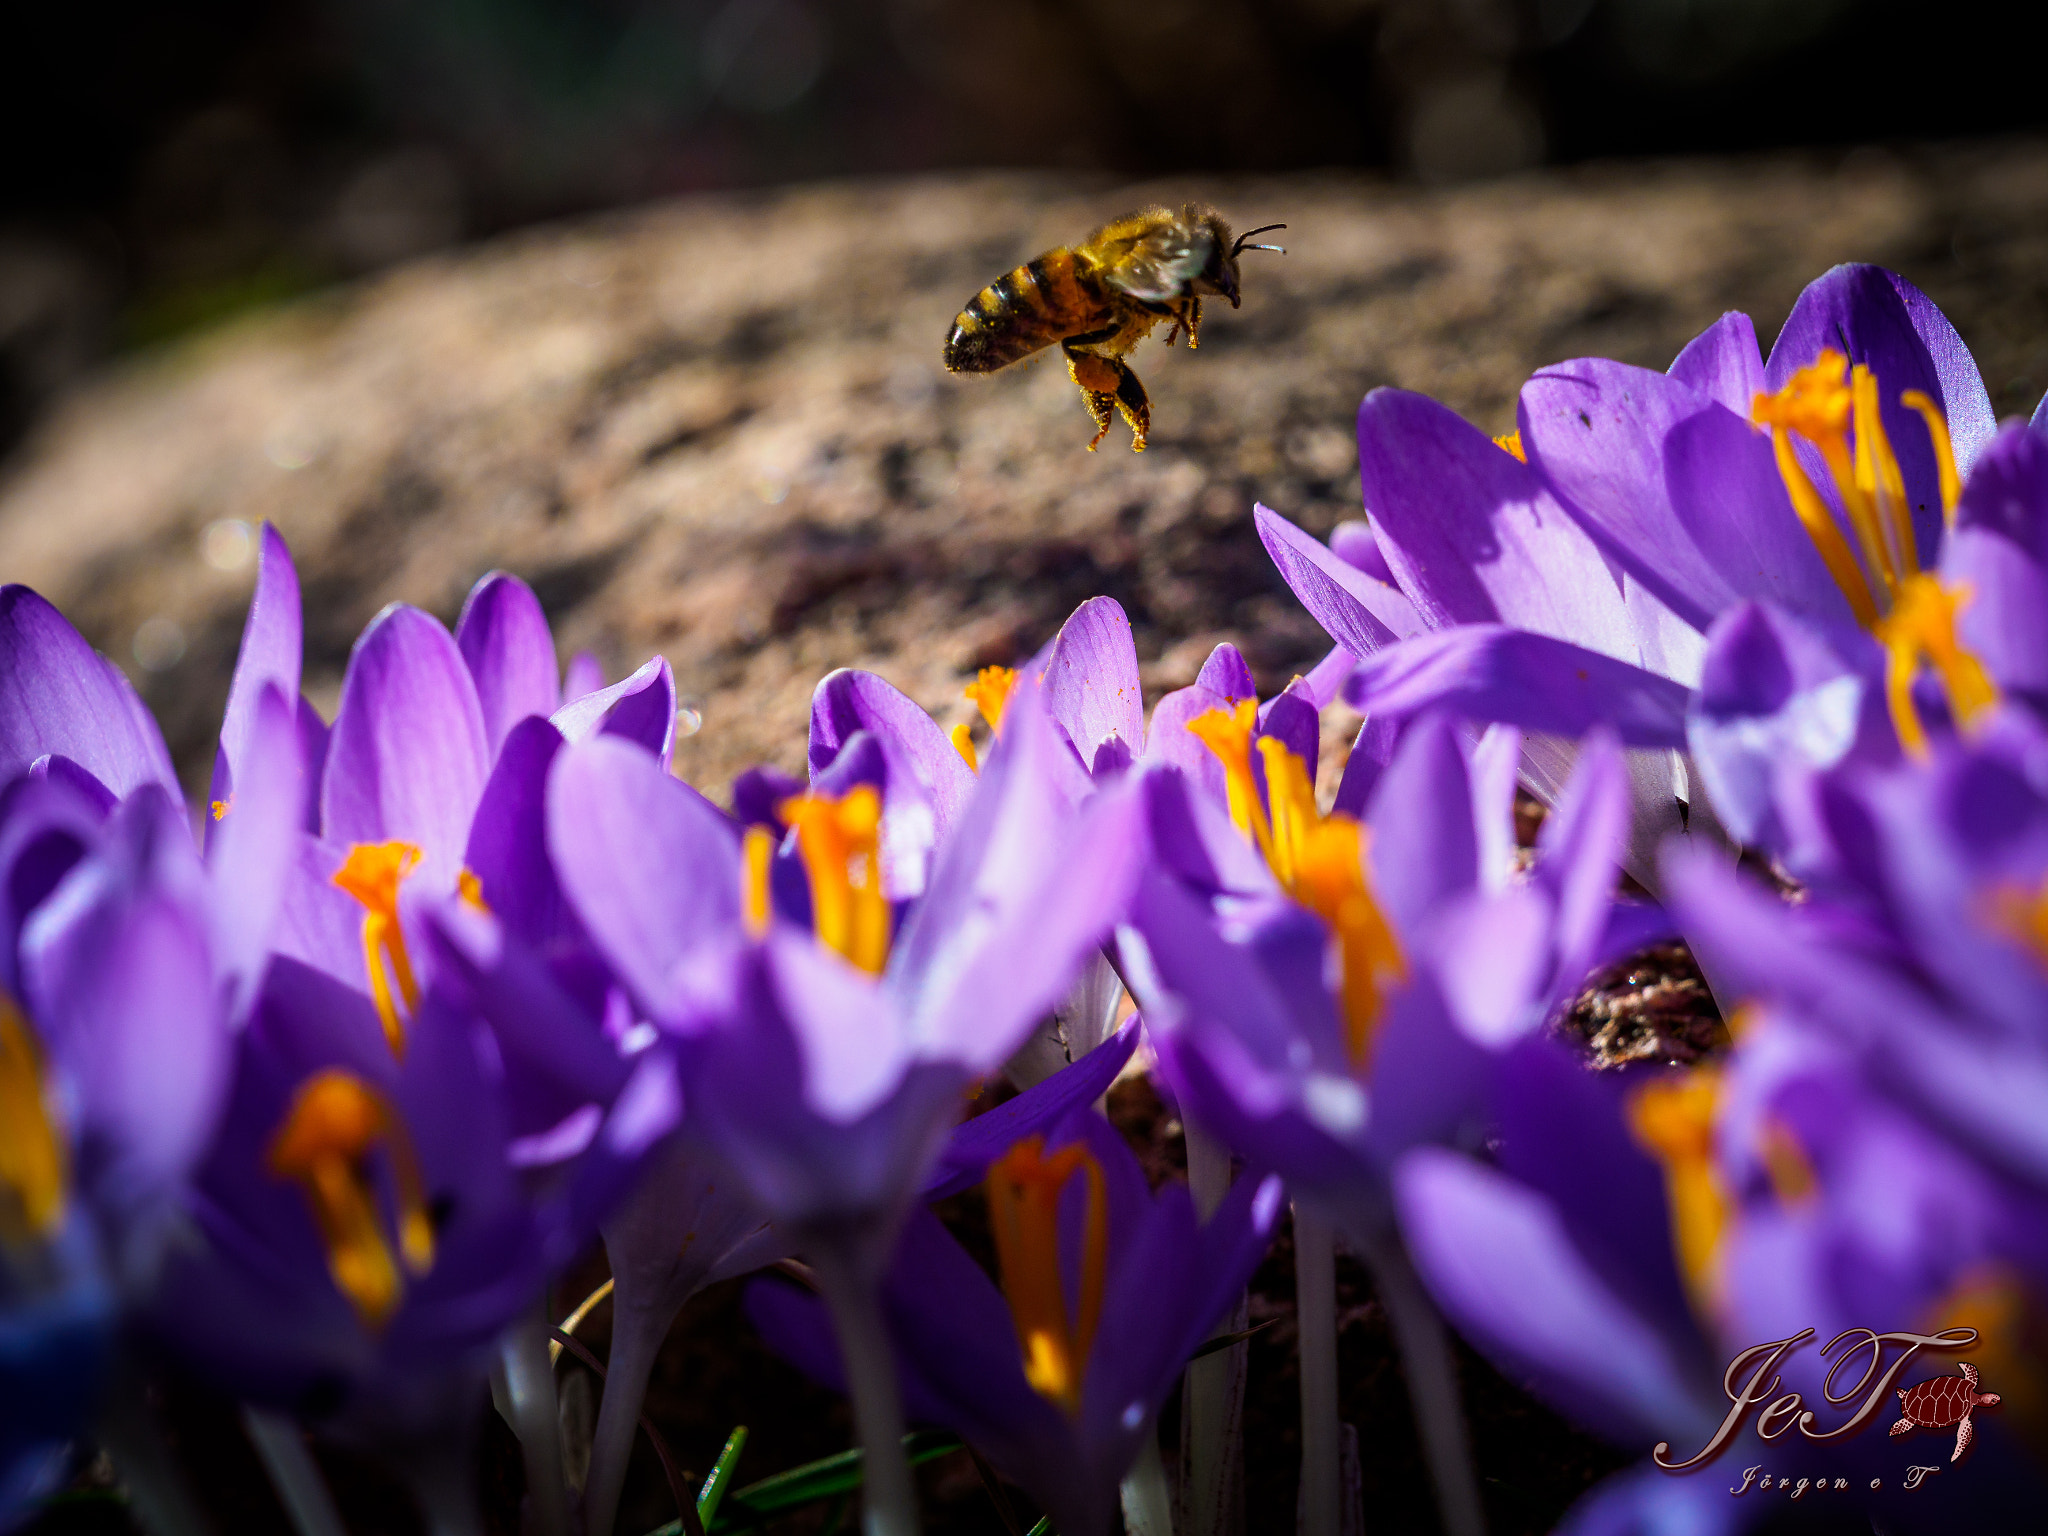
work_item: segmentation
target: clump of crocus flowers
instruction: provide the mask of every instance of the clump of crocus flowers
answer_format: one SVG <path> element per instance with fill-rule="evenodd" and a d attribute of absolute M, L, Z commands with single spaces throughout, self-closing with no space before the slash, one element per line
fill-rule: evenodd
<path fill-rule="evenodd" d="M 1230 644 L 1147 710 L 1135 634 L 1117 603 L 1093 598 L 1036 655 L 967 678 L 948 726 L 874 673 L 837 671 L 817 685 L 801 781 L 764 766 L 714 798 L 674 776 L 675 682 L 659 657 L 610 687 L 587 656 L 562 662 L 535 594 L 504 573 L 480 581 L 455 625 L 394 605 L 355 644 L 331 723 L 301 697 L 301 591 L 284 539 L 269 528 L 206 796 L 188 803 L 156 725 L 124 678 L 32 591 L 0 590 L 0 1526 L 26 1518 L 98 1443 L 151 1530 L 201 1536 L 207 1521 L 151 1416 L 148 1377 L 172 1364 L 231 1396 L 301 1536 L 343 1529 L 306 1437 L 368 1447 L 409 1479 L 431 1531 L 479 1530 L 468 1459 L 491 1401 L 522 1443 L 526 1530 L 611 1536 L 655 1355 L 691 1295 L 742 1274 L 754 1326 L 792 1362 L 852 1398 L 859 1458 L 805 1473 L 858 1495 L 869 1536 L 918 1529 L 907 1429 L 957 1435 L 1013 1521 L 1009 1489 L 1066 1536 L 1210 1536 L 1295 1522 L 1311 1536 L 1351 1530 L 1360 1493 L 1337 1418 L 1337 1255 L 1362 1260 L 1391 1330 L 1439 1518 L 1460 1536 L 1488 1525 L 1449 1329 L 1571 1420 L 1645 1457 L 1566 1516 L 1572 1531 L 1726 1530 L 1805 1517 L 1940 1531 L 2040 1507 L 2048 1204 L 2048 423 L 1996 425 L 1966 348 L 1926 296 L 1889 272 L 1848 266 L 1809 287 L 1766 360 L 1746 316 L 1724 316 L 1662 373 L 1586 358 L 1538 371 L 1499 438 L 1419 396 L 1376 390 L 1359 412 L 1364 517 L 1321 540 L 1260 508 L 1266 548 L 1333 644 L 1323 661 L 1267 697 Z M 1688 940 L 1730 1026 L 1710 1060 L 1596 1073 L 1559 1023 L 1600 967 L 1675 934 Z M 1238 1511 L 1246 1284 L 1285 1222 L 1292 1241 L 1301 1399 L 1299 1509 Z M 1942 1476 L 1907 1479 L 1882 1390 L 1837 1434 L 1862 1359 L 1864 1380 L 1905 1389 L 1964 1357 L 1994 1391 Z M 551 1361 L 597 1305 L 614 1309 L 607 1379 L 581 1454 L 565 1458 Z M 1114 1083 L 1148 1072 L 1184 1125 L 1187 1178 L 1150 1176 L 1103 1108 Z M 737 1437 L 671 1529 L 726 1529 Z M 566 1316 L 548 1311 L 549 1283 L 601 1244 L 612 1279 Z M 1341 697 L 1363 718 L 1336 784 L 1317 784 L 1328 712 Z M 1548 810 L 1532 845 L 1515 834 L 1518 791 Z M 986 1258 L 948 1200 L 976 1190 Z M 1180 1392 L 1181 1445 L 1161 1447 L 1161 1413 Z M 1758 1482 L 1796 1423 L 1799 1458 Z"/>

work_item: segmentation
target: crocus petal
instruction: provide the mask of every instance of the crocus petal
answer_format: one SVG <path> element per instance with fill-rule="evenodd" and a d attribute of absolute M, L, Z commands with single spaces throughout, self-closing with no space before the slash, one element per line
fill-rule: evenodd
<path fill-rule="evenodd" d="M 699 945 L 728 936 L 740 921 L 741 876 L 737 838 L 730 822 L 698 792 L 672 777 L 644 751 L 601 734 L 564 750 L 549 779 L 547 797 L 548 847 L 564 890 L 596 944 L 647 1008 L 659 1010 L 670 999 L 677 967 Z"/>
<path fill-rule="evenodd" d="M 1476 720 L 1514 725 L 1528 731 L 1575 737 L 1602 723 L 1632 746 L 1674 748 L 1684 745 L 1687 689 L 1673 680 L 1595 651 L 1529 631 L 1490 624 L 1468 624 L 1411 639 L 1361 663 L 1346 686 L 1345 699 L 1368 716 L 1404 717 L 1438 705 Z"/>
<path fill-rule="evenodd" d="M 1135 1014 L 1104 1044 L 993 1109 L 962 1122 L 952 1133 L 924 1189 L 923 1199 L 935 1202 L 965 1189 L 985 1176 L 989 1165 L 1019 1139 L 1045 1129 L 1075 1109 L 1091 1104 L 1108 1090 L 1137 1047 L 1140 1024 Z"/>
<path fill-rule="evenodd" d="M 421 872 L 435 887 L 452 887 L 491 758 L 476 691 L 463 657 L 440 622 L 418 609 L 396 604 L 386 608 L 358 639 L 345 674 L 325 766 L 322 804 L 324 837 L 343 844 L 405 840 L 423 849 Z"/>
<path fill-rule="evenodd" d="M 1357 519 L 1348 519 L 1337 523 L 1328 541 L 1330 550 L 1341 559 L 1387 586 L 1396 586 L 1395 578 L 1378 546 L 1377 538 L 1368 522 Z"/>
<path fill-rule="evenodd" d="M 498 570 L 485 576 L 471 591 L 456 625 L 455 640 L 475 683 L 490 751 L 495 754 L 514 725 L 530 715 L 550 716 L 562 705 L 553 637 L 537 597 L 523 581 Z"/>
<path fill-rule="evenodd" d="M 24 991 L 18 971 L 20 931 L 32 914 L 97 843 L 108 809 L 91 790 L 99 788 L 96 779 L 79 786 L 57 776 L 27 775 L 0 791 L 0 985 L 17 998 Z"/>
<path fill-rule="evenodd" d="M 24 930 L 22 970 L 55 1067 L 69 1080 L 78 1107 L 79 1175 L 95 1204 L 146 1236 L 172 1209 L 172 1190 L 205 1146 L 225 1092 L 229 1046 L 207 934 L 202 876 L 179 808 L 153 791 L 128 803 L 109 827 L 109 847 L 77 866 Z M 122 1254 L 123 1264 L 147 1264 L 145 1254 Z"/>
<path fill-rule="evenodd" d="M 676 710 L 674 677 L 665 657 L 655 655 L 618 684 L 591 692 L 567 703 L 552 715 L 552 723 L 567 741 L 578 741 L 595 732 L 634 742 L 667 768 L 673 743 Z"/>
<path fill-rule="evenodd" d="M 274 526 L 266 521 L 260 528 L 257 576 L 224 713 L 210 799 L 227 803 L 236 791 L 236 776 L 251 733 L 258 702 L 266 685 L 274 686 L 288 702 L 295 704 L 300 695 L 303 627 L 299 582 L 288 548 Z"/>
<path fill-rule="evenodd" d="M 1379 779 L 1392 758 L 1400 736 L 1399 723 L 1390 717 L 1375 715 L 1363 721 L 1347 758 L 1331 810 L 1363 819 Z"/>
<path fill-rule="evenodd" d="M 1452 893 L 1473 889 L 1479 879 L 1479 847 L 1468 762 L 1455 725 L 1445 716 L 1431 716 L 1406 732 L 1389 766 L 1380 777 L 1367 813 L 1371 832 L 1368 854 L 1374 888 L 1394 921 L 1397 932 L 1406 932 Z"/>
<path fill-rule="evenodd" d="M 1943 577 L 1967 587 L 1971 595 L 1957 622 L 1961 637 L 2003 688 L 2048 699 L 2048 435 L 2014 424 L 1999 433 L 1974 467 L 1957 507 L 1955 527 L 1943 549 Z"/>
<path fill-rule="evenodd" d="M 1099 792 L 1075 819 L 1061 790 L 1057 755 L 1066 751 L 1032 686 L 1021 683 L 1006 711 L 1003 735 L 955 835 L 942 847 L 929 889 L 897 938 L 884 982 L 907 1016 L 910 1035 L 927 1052 L 954 1056 L 979 1073 L 993 1070 L 1016 1048 L 1036 1017 L 1059 1001 L 1082 960 L 1105 938 L 1119 919 L 1141 862 L 1143 798 L 1132 789 Z"/>
<path fill-rule="evenodd" d="M 1618 872 L 1618 862 L 1629 830 L 1629 797 L 1625 763 L 1617 744 L 1604 733 L 1597 733 L 1583 745 L 1571 782 L 1540 833 L 1537 878 L 1553 895 L 1556 912 L 1555 944 L 1558 987 L 1575 988 L 1586 974 L 1606 926 Z"/>
<path fill-rule="evenodd" d="M 302 697 L 297 700 L 295 716 L 304 775 L 304 802 L 302 810 L 301 830 L 315 837 L 320 833 L 321 801 L 327 753 L 331 735 L 331 729 L 310 703 Z"/>
<path fill-rule="evenodd" d="M 561 694 L 563 702 L 573 702 L 604 687 L 604 670 L 597 658 L 585 650 L 572 656 L 564 670 Z"/>
<path fill-rule="evenodd" d="M 299 850 L 303 804 L 307 793 L 295 705 L 275 684 L 265 684 L 249 711 L 236 759 L 236 787 L 233 801 L 213 827 L 206 854 L 215 897 L 210 905 L 214 951 L 222 974 L 231 981 L 230 1017 L 240 1019 L 252 1003 L 269 953 L 270 939 Z"/>
<path fill-rule="evenodd" d="M 1924 391 L 1945 413 L 1958 471 L 1965 477 L 1996 428 L 1988 397 L 1969 351 L 1930 299 L 1901 277 L 1875 266 L 1854 264 L 1835 267 L 1804 289 L 1773 348 L 1766 369 L 1766 388 L 1781 389 L 1793 372 L 1814 362 L 1824 347 L 1846 353 L 1851 363 L 1868 365 L 1879 383 L 1884 429 L 1897 456 L 1914 519 L 1921 564 L 1932 565 L 1939 547 L 1943 514 L 1934 452 L 1925 425 L 1899 401 L 1903 391 Z"/>
<path fill-rule="evenodd" d="M 477 877 L 486 908 L 524 942 L 543 945 L 575 929 L 566 911 L 546 843 L 546 788 L 551 768 L 564 744 L 561 735 L 545 717 L 523 716 L 505 737 L 479 803 L 464 856 L 465 867 Z"/>
<path fill-rule="evenodd" d="M 1740 597 L 1765 597 L 1798 611 L 1847 620 L 1847 604 L 1790 505 L 1768 438 L 1749 424 L 1747 402 L 1737 413 L 1675 378 L 1596 357 L 1558 365 L 1534 374 L 1520 394 L 1519 422 L 1529 461 L 1635 579 L 1696 631 Z"/>
<path fill-rule="evenodd" d="M 1258 689 L 1251 670 L 1236 646 L 1225 642 L 1214 647 L 1197 675 L 1194 686 L 1206 689 L 1229 701 L 1256 698 Z"/>
<path fill-rule="evenodd" d="M 1255 527 L 1281 574 L 1300 601 L 1335 640 L 1355 656 L 1367 656 L 1403 636 L 1419 632 L 1425 621 L 1398 589 L 1377 582 L 1280 515 L 1261 505 L 1254 508 Z"/>
<path fill-rule="evenodd" d="M 1670 377 L 1689 386 L 1747 420 L 1756 394 L 1765 389 L 1764 365 L 1759 342 L 1750 316 L 1738 311 L 1729 311 L 1685 346 L 1668 370 Z"/>
<path fill-rule="evenodd" d="M 1226 777 L 1221 761 L 1187 727 L 1189 722 L 1213 710 L 1230 711 L 1231 697 L 1199 684 L 1164 695 L 1154 707 L 1144 754 L 1147 760 L 1170 764 L 1188 776 L 1207 795 L 1221 804 L 1226 794 Z M 1253 692 L 1240 697 L 1256 697 Z"/>
<path fill-rule="evenodd" d="M 1407 1155 L 1394 1171 L 1396 1197 L 1408 1245 L 1429 1288 L 1464 1335 L 1566 1412 L 1630 1443 L 1654 1434 L 1683 1440 L 1696 1430 L 1702 1442 L 1714 1423 L 1710 1407 L 1697 1399 L 1667 1342 L 1614 1291 L 1572 1243 L 1553 1206 L 1529 1188 L 1457 1154 L 1424 1147 Z"/>
<path fill-rule="evenodd" d="M 936 819 L 935 837 L 947 837 L 973 791 L 976 779 L 945 732 L 916 702 L 873 673 L 843 668 L 824 677 L 813 694 L 808 764 L 814 777 L 828 768 L 856 732 L 868 731 L 902 756 L 916 781 L 924 787 Z"/>
<path fill-rule="evenodd" d="M 1272 737 L 1305 766 L 1312 785 L 1318 768 L 1320 741 L 1320 708 L 1310 696 L 1306 679 L 1290 684 L 1289 689 L 1269 700 L 1257 710 L 1255 738 Z M 1253 777 L 1263 798 L 1267 793 L 1264 754 L 1255 751 L 1252 760 Z"/>
<path fill-rule="evenodd" d="M 1123 608 L 1110 597 L 1094 597 L 1083 603 L 1065 622 L 1056 637 L 1043 675 L 1045 704 L 1050 717 L 1065 730 L 1084 763 L 1093 764 L 1101 747 L 1112 739 L 1120 739 L 1132 759 L 1144 746 L 1143 699 L 1133 635 Z"/>
<path fill-rule="evenodd" d="M 159 729 L 130 684 L 114 665 L 98 655 L 52 605 L 25 586 L 0 586 L 0 782 L 13 777 L 47 754 L 62 754 L 90 772 L 117 797 L 124 797 L 143 783 L 155 783 L 176 797 L 179 786 Z"/>
<path fill-rule="evenodd" d="M 1739 841 L 1783 850 L 1788 836 L 1780 819 L 1779 786 L 1788 771 L 1826 769 L 1852 758 L 1879 763 L 1897 756 L 1883 699 L 1878 648 L 1856 629 L 1833 630 L 1807 624 L 1762 605 L 1742 603 L 1729 611 L 1713 627 L 1700 690 L 1694 700 L 1687 735 L 1701 782 L 1725 824 Z"/>
<path fill-rule="evenodd" d="M 1388 565 L 1426 623 L 1433 628 L 1462 623 L 1503 622 L 1576 643 L 1629 662 L 1639 660 L 1639 644 L 1606 558 L 1531 469 L 1444 406 L 1418 395 L 1383 388 L 1368 395 L 1359 411 L 1361 486 Z"/>

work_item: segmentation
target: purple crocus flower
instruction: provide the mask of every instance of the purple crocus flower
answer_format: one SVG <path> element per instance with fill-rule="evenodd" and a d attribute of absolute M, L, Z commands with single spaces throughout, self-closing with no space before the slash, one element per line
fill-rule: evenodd
<path fill-rule="evenodd" d="M 245 817 L 202 855 L 194 844 L 155 725 L 120 677 L 36 594 L 12 587 L 0 594 L 0 744 L 12 771 L 0 797 L 0 1157 L 0 1449 L 0 1520 L 52 1465 L 52 1450 L 96 1409 L 118 1317 L 148 1304 L 176 1229 L 173 1209 L 223 1105 L 231 1037 L 252 994 L 301 796 L 298 744 L 289 708 L 275 688 L 264 688 L 246 715 L 239 748 L 247 792 Z"/>
<path fill-rule="evenodd" d="M 1746 602 L 1723 616 L 1710 632 L 1705 668 L 1689 728 L 1695 759 L 1736 835 L 1798 861 L 1803 855 L 1780 820 L 1778 785 L 1789 776 L 1856 764 L 1879 768 L 1904 754 L 1926 756 L 1930 738 L 1981 729 L 2000 704 L 2048 718 L 2048 435 L 2012 422 L 1986 445 L 1962 483 L 1934 570 L 1912 578 L 1874 632 L 1817 623 L 1771 606 Z"/>
<path fill-rule="evenodd" d="M 1186 1113 L 1253 1163 L 1280 1172 L 1297 1200 L 1372 1263 L 1404 1353 L 1447 1519 L 1454 1530 L 1475 1530 L 1479 1521 L 1441 1332 L 1415 1285 L 1396 1232 L 1387 1180 L 1395 1156 L 1414 1143 L 1472 1135 L 1483 1103 L 1491 1053 L 1541 1025 L 1577 988 L 1602 946 L 1626 813 L 1619 753 L 1595 746 L 1545 835 L 1529 879 L 1512 880 L 1511 798 L 1517 743 L 1511 731 L 1492 737 L 1475 761 L 1449 722 L 1434 716 L 1411 727 L 1371 790 L 1366 817 L 1317 813 L 1306 763 L 1273 737 L 1257 745 L 1266 767 L 1263 791 L 1249 781 L 1254 740 L 1248 711 L 1196 721 L 1233 779 L 1232 807 L 1270 866 L 1262 889 L 1222 894 L 1177 872 L 1213 862 L 1187 813 L 1192 787 L 1171 769 L 1147 775 L 1157 853 L 1133 906 L 1125 969 L 1144 1007 L 1164 1071 Z"/>
<path fill-rule="evenodd" d="M 1437 703 L 1536 732 L 1523 776 L 1540 798 L 1554 800 L 1567 756 L 1551 741 L 1605 722 L 1632 748 L 1636 830 L 1628 864 L 1653 880 L 1655 844 L 1669 831 L 1712 830 L 1715 813 L 1683 754 L 1689 698 L 1701 683 L 1706 633 L 1716 617 L 1744 600 L 1765 601 L 1824 626 L 1877 623 L 1912 576 L 1936 559 L 1944 511 L 1992 434 L 1988 400 L 1966 348 L 1929 299 L 1899 277 L 1870 266 L 1844 266 L 1807 287 L 1765 363 L 1747 317 L 1732 313 L 1690 344 L 1665 375 L 1591 358 L 1540 370 L 1523 389 L 1516 436 L 1497 445 L 1432 401 L 1394 390 L 1375 391 L 1360 408 L 1361 475 L 1367 509 L 1394 585 L 1365 578 L 1272 512 L 1259 512 L 1262 536 L 1296 592 L 1339 641 L 1370 660 L 1349 682 L 1351 699 L 1370 714 L 1396 717 Z"/>
<path fill-rule="evenodd" d="M 720 1160 L 754 1204 L 828 1275 L 862 1389 L 862 1436 L 871 1453 L 870 1518 L 894 1529 L 910 1522 L 910 1489 L 891 1425 L 900 1418 L 872 1313 L 874 1286 L 903 1215 L 934 1163 L 967 1084 L 998 1067 L 1117 920 L 1137 866 L 1129 797 L 1110 797 L 1078 814 L 1059 788 L 1056 741 L 1033 688 L 1011 699 L 1003 736 L 916 898 L 898 913 L 883 869 L 890 811 L 874 780 L 887 771 L 879 743 L 847 743 L 844 775 L 780 807 L 809 888 L 800 926 L 775 897 L 773 834 L 756 826 L 742 843 L 724 815 L 640 754 L 605 741 L 585 742 L 566 753 L 548 785 L 550 844 L 569 901 L 641 1011 L 674 1039 L 684 1068 L 687 1137 Z"/>
<path fill-rule="evenodd" d="M 1185 1186 L 1172 1182 L 1154 1195 L 1122 1137 L 1099 1115 L 1084 1107 L 1051 1133 L 1014 1144 L 989 1172 L 991 1218 L 1001 1264 L 1000 1289 L 928 1211 L 907 1222 L 883 1287 L 883 1308 L 911 1416 L 953 1429 L 1036 1501 L 1062 1533 L 1097 1536 L 1114 1529 L 1119 1484 L 1156 1430 L 1157 1412 L 1192 1354 L 1239 1292 L 1268 1245 L 1282 1204 L 1278 1178 L 1241 1180 L 1208 1222 L 1199 1222 Z M 771 1344 L 816 1378 L 844 1390 L 846 1380 L 823 1303 L 786 1285 L 761 1281 L 748 1290 L 748 1312 Z"/>
<path fill-rule="evenodd" d="M 1918 1489 L 1901 1477 L 1906 1463 L 1949 1460 L 1892 1442 L 1893 1391 L 1972 1358 L 1994 1387 L 2001 1378 L 2025 1390 L 2033 1371 L 2015 1345 L 2009 1275 L 2039 1272 L 2041 1199 L 1971 1157 L 1875 1091 L 1854 1057 L 1789 1015 L 1750 1014 L 1732 1061 L 1682 1073 L 1600 1079 L 1547 1040 L 1518 1045 L 1495 1078 L 1497 1135 L 1489 1162 L 1437 1147 L 1410 1152 L 1394 1176 L 1403 1227 L 1431 1290 L 1468 1339 L 1574 1420 L 1659 1458 L 1594 1489 L 1563 1527 L 1576 1535 L 1658 1530 L 1732 1531 L 1820 1507 L 1822 1525 L 1854 1510 L 1892 1530 L 1940 1531 L 2039 1505 L 2042 1478 L 1999 1428 L 1983 1431 L 1973 1464 Z M 1974 1327 L 1948 1336 L 1957 1353 L 1917 1352 L 1895 1383 L 1834 1340 L 1848 1329 L 1932 1334 Z M 1874 1400 L 1864 1431 L 1829 1440 L 1797 1431 L 1760 1441 L 1759 1408 L 1785 1390 L 1801 1393 L 1820 1436 L 1849 1424 L 1867 1396 Z M 1775 1341 L 1791 1341 L 1755 1378 L 1758 1367 Z M 1896 1344 L 1883 1353 L 1887 1370 L 1905 1354 Z"/>

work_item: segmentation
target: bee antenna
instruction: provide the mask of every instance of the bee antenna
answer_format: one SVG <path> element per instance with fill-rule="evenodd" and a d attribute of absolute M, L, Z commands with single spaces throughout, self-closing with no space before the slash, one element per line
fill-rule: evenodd
<path fill-rule="evenodd" d="M 1241 252 L 1248 249 L 1266 250 L 1285 254 L 1285 248 L 1277 245 L 1250 243 L 1253 236 L 1286 228 L 1284 222 L 1250 230 L 1238 236 L 1231 250 L 1230 254 L 1233 259 Z"/>

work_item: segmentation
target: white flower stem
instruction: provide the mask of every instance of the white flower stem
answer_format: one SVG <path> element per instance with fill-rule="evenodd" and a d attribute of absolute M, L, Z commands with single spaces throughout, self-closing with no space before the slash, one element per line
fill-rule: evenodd
<path fill-rule="evenodd" d="M 134 1512 L 148 1536 L 212 1536 L 212 1528 L 148 1411 L 141 1382 L 126 1373 L 112 1385 L 98 1427 L 99 1437 L 129 1493 Z"/>
<path fill-rule="evenodd" d="M 1172 1502 L 1159 1447 L 1157 1428 L 1155 1424 L 1148 1432 L 1141 1451 L 1119 1487 L 1126 1536 L 1174 1536 Z"/>
<path fill-rule="evenodd" d="M 857 1434 L 863 1453 L 863 1529 L 866 1536 L 916 1536 L 919 1527 L 914 1483 L 903 1447 L 904 1421 L 894 1361 L 881 1310 L 878 1285 L 858 1263 L 831 1244 L 819 1244 L 807 1250 L 834 1321 L 855 1414 Z"/>
<path fill-rule="evenodd" d="M 532 1529 L 536 1536 L 569 1536 L 567 1490 L 563 1470 L 558 1404 L 554 1384 L 544 1303 L 538 1302 L 506 1334 L 500 1344 L 500 1359 L 514 1428 L 521 1443 Z"/>
<path fill-rule="evenodd" d="M 243 1405 L 242 1416 L 245 1429 L 298 1536 L 346 1536 L 346 1529 L 326 1483 L 297 1423 L 285 1414 L 252 1405 Z"/>
<path fill-rule="evenodd" d="M 1301 1396 L 1301 1484 L 1302 1536 L 1341 1536 L 1341 1434 L 1339 1424 L 1334 1236 L 1330 1224 L 1296 1202 L 1293 1208 L 1294 1257 L 1297 1287 L 1298 1355 Z"/>
<path fill-rule="evenodd" d="M 1187 1367 L 1185 1397 L 1187 1463 L 1183 1473 L 1184 1502 L 1189 1536 L 1231 1536 L 1238 1514 L 1240 1441 L 1245 1350 L 1239 1345 L 1206 1356 Z M 1213 1216 L 1231 1185 L 1231 1154 L 1228 1146 L 1190 1121 L 1184 1124 L 1191 1195 L 1204 1222 Z"/>
<path fill-rule="evenodd" d="M 611 1536 L 651 1372 L 671 1321 L 624 1294 L 622 1286 L 614 1291 L 613 1328 L 600 1409 L 594 1436 L 584 1505 L 586 1536 Z"/>
<path fill-rule="evenodd" d="M 1406 1374 L 1425 1456 L 1430 1468 L 1443 1524 L 1450 1536 L 1484 1536 L 1485 1524 L 1462 1409 L 1453 1356 L 1444 1325 L 1397 1235 L 1388 1234 L 1368 1246 L 1362 1254 L 1371 1269 L 1378 1297 L 1388 1316 Z"/>

